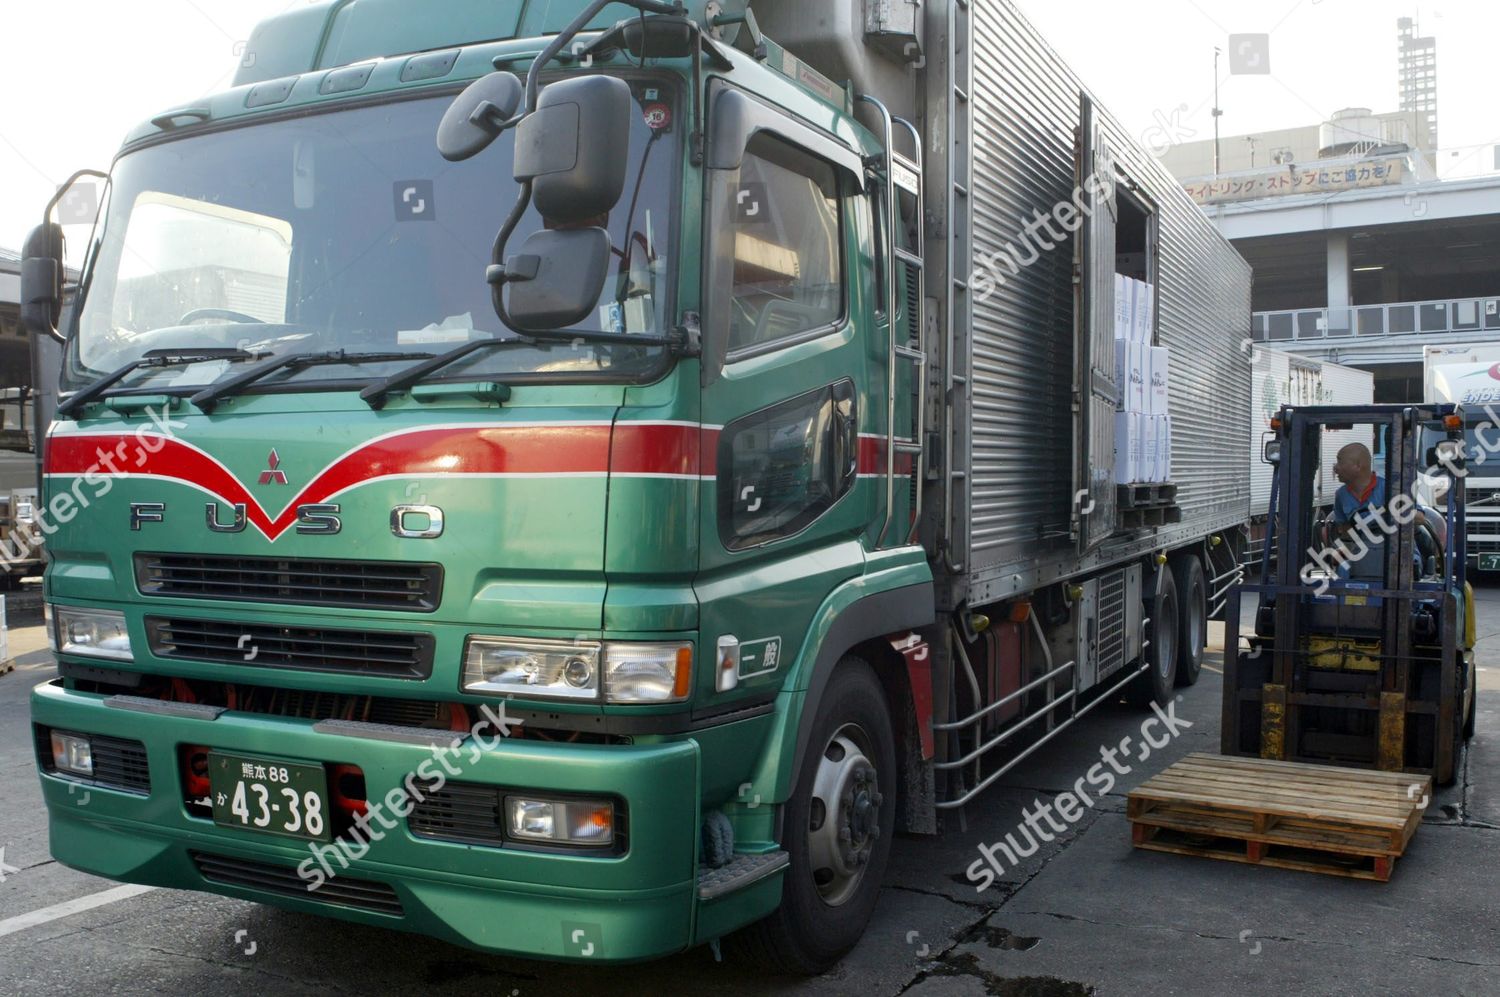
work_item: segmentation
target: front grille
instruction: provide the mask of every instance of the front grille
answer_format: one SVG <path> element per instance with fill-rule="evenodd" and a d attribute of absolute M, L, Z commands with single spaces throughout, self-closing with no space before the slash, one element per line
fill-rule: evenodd
<path fill-rule="evenodd" d="M 271 894 L 358 909 L 369 912 L 399 917 L 405 914 L 402 905 L 393 888 L 384 883 L 347 877 L 342 874 L 338 860 L 329 858 L 334 876 L 330 877 L 316 890 L 311 889 L 312 884 L 301 878 L 294 868 L 237 858 L 211 855 L 195 851 L 191 854 L 201 876 L 208 882 Z"/>
<path fill-rule="evenodd" d="M 1500 519 L 1484 519 L 1471 517 L 1467 521 L 1467 530 L 1468 552 L 1471 556 L 1476 554 L 1500 552 Z"/>
<path fill-rule="evenodd" d="M 431 673 L 435 640 L 427 634 L 366 630 L 340 630 L 193 619 L 171 619 L 148 617 L 145 621 L 150 650 L 159 657 L 219 662 L 254 667 L 279 668 L 408 679 L 426 679 Z"/>
<path fill-rule="evenodd" d="M 449 782 L 437 789 L 425 787 L 419 783 L 414 787 L 425 797 L 414 806 L 407 818 L 409 828 L 415 836 L 463 843 L 498 846 L 504 842 L 501 813 L 501 797 L 499 788 Z"/>
<path fill-rule="evenodd" d="M 92 780 L 62 772 L 63 777 L 84 784 L 142 795 L 149 795 L 151 786 L 149 767 L 145 746 L 141 742 L 98 735 L 79 734 L 90 741 L 94 775 Z M 34 731 L 38 760 L 43 770 L 51 774 L 59 774 L 53 762 L 51 743 L 51 728 L 35 724 Z"/>
<path fill-rule="evenodd" d="M 441 595 L 443 574 L 441 565 L 426 563 L 272 558 L 149 553 L 137 553 L 134 560 L 136 583 L 142 595 L 420 612 L 436 611 Z"/>

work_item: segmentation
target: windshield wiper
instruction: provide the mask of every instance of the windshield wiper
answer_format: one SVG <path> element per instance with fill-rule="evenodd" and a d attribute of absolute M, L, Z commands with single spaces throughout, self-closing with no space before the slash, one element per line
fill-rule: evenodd
<path fill-rule="evenodd" d="M 285 368 L 345 363 L 353 364 L 389 362 L 433 356 L 429 353 L 418 352 L 350 353 L 343 350 L 326 352 L 301 352 L 276 357 L 228 379 L 211 384 L 191 397 L 190 402 L 204 413 L 211 413 L 221 399 L 236 394 L 249 385 Z"/>
<path fill-rule="evenodd" d="M 565 330 L 529 336 L 498 337 L 470 342 L 422 363 L 374 382 L 361 391 L 360 397 L 376 410 L 382 408 L 389 395 L 408 388 L 435 372 L 478 351 L 514 345 L 524 345 L 545 348 L 561 343 L 576 344 L 582 343 L 644 347 L 653 346 L 680 348 L 684 338 L 658 335 Z"/>
<path fill-rule="evenodd" d="M 537 341 L 527 337 L 508 336 L 473 341 L 374 382 L 360 391 L 360 397 L 373 409 L 381 409 L 390 394 L 411 387 L 434 372 L 478 351 L 499 348 L 511 345 L 539 345 Z"/>
<path fill-rule="evenodd" d="M 57 406 L 58 416 L 69 417 L 98 398 L 136 370 L 217 361 L 239 362 L 257 359 L 265 354 L 251 353 L 241 349 L 208 347 L 198 348 L 187 347 L 149 350 L 140 358 L 94 381 Z"/>

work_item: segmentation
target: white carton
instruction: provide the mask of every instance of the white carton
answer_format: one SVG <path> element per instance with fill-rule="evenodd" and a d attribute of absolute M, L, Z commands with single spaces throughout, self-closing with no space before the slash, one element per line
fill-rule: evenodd
<path fill-rule="evenodd" d="M 1129 340 L 1134 338 L 1134 319 L 1133 315 L 1134 297 L 1134 281 L 1121 274 L 1116 274 L 1114 283 L 1115 287 L 1115 320 L 1114 339 L 1119 340 Z"/>
<path fill-rule="evenodd" d="M 1115 353 L 1114 380 L 1121 393 L 1119 411 L 1131 411 L 1128 403 L 1129 395 L 1128 391 L 1131 341 L 1116 338 L 1114 345 Z"/>
<path fill-rule="evenodd" d="M 1153 285 L 1142 282 L 1135 282 L 1136 286 L 1134 298 L 1133 317 L 1134 338 L 1139 342 L 1148 345 L 1152 344 L 1155 325 L 1155 289 Z"/>
<path fill-rule="evenodd" d="M 1133 424 L 1136 416 L 1132 413 L 1122 411 L 1115 414 L 1115 432 L 1114 473 L 1116 484 L 1132 484 L 1135 479 L 1135 462 L 1132 450 L 1132 442 L 1135 438 Z"/>
<path fill-rule="evenodd" d="M 1149 356 L 1148 367 L 1148 395 L 1145 407 L 1145 411 L 1154 416 L 1165 416 L 1169 414 L 1169 370 L 1170 354 L 1168 348 L 1151 346 L 1146 348 Z"/>
<path fill-rule="evenodd" d="M 1141 414 L 1136 416 L 1140 427 L 1140 466 L 1136 470 L 1136 480 L 1148 484 L 1157 479 L 1157 419 L 1152 415 Z"/>
<path fill-rule="evenodd" d="M 1145 413 L 1147 402 L 1147 385 L 1149 374 L 1147 367 L 1149 355 L 1146 348 L 1135 342 L 1126 343 L 1124 380 L 1122 384 L 1125 410 L 1135 413 Z"/>

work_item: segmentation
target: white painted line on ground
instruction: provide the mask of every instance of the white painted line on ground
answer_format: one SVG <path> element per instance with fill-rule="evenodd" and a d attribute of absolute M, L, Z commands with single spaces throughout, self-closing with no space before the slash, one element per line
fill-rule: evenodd
<path fill-rule="evenodd" d="M 1211 671 L 1217 674 L 1223 675 L 1223 671 L 1220 669 L 1204 663 L 1201 667 Z"/>
<path fill-rule="evenodd" d="M 65 902 L 30 913 L 0 921 L 0 937 L 4 936 L 154 891 L 157 887 L 138 885 L 125 885 Z"/>

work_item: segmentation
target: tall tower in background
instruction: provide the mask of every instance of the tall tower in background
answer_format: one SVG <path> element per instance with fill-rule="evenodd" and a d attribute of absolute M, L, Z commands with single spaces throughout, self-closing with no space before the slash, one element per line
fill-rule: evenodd
<path fill-rule="evenodd" d="M 1414 132 L 1413 139 L 1418 148 L 1435 162 L 1438 147 L 1437 94 L 1437 45 L 1433 36 L 1419 37 L 1417 20 L 1410 18 L 1401 18 L 1398 22 L 1399 52 L 1400 110 L 1411 123 Z"/>

